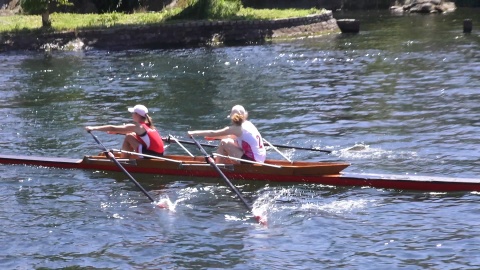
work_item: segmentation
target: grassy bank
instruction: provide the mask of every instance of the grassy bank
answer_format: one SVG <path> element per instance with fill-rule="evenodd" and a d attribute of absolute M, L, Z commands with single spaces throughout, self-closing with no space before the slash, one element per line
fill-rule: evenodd
<path fill-rule="evenodd" d="M 77 14 L 55 13 L 51 14 L 52 28 L 53 31 L 67 31 L 94 28 L 107 28 L 115 26 L 144 25 L 160 23 L 174 23 L 176 22 L 168 19 L 176 15 L 182 11 L 181 9 L 169 9 L 161 12 L 125 14 L 121 13 L 93 14 Z M 242 8 L 233 19 L 243 19 L 247 20 L 264 19 L 273 19 L 299 17 L 315 14 L 321 14 L 326 10 L 310 9 L 306 10 L 302 9 L 288 9 L 284 10 L 268 9 L 260 9 Z M 41 15 L 13 15 L 11 16 L 0 16 L 0 33 L 17 32 L 37 30 L 41 28 Z"/>

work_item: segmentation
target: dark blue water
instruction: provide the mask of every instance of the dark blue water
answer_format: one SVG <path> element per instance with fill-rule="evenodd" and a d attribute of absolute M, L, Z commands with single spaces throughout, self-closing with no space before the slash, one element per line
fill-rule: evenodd
<path fill-rule="evenodd" d="M 187 130 L 221 128 L 228 124 L 226 116 L 233 105 L 242 103 L 266 139 L 273 143 L 333 150 L 333 154 L 288 150 L 283 153 L 294 160 L 340 160 L 352 163 L 346 172 L 358 172 L 479 178 L 479 164 L 480 42 L 478 10 L 457 10 L 454 14 L 392 17 L 387 13 L 369 12 L 337 15 L 361 20 L 361 32 L 357 35 L 334 35 L 256 46 L 120 52 L 97 51 L 11 52 L 2 54 L 0 61 L 0 130 L 2 137 L 0 154 L 79 158 L 102 150 L 83 128 L 88 125 L 131 122 L 127 107 L 141 102 L 150 108 L 155 123 L 165 136 L 169 134 L 185 139 Z M 154 198 L 170 204 L 166 209 L 156 207 L 121 173 L 0 165 L 0 242 L 0 265 L 2 269 L 26 269 L 75 267 L 89 269 L 383 269 L 478 269 L 480 198 L 477 193 L 431 193 L 363 188 L 351 188 L 289 183 L 259 183 L 248 181 L 233 181 L 247 199 L 268 218 L 268 226 L 259 225 L 233 192 L 228 189 L 222 180 L 135 174 L 134 176 Z M 108 148 L 119 148 L 123 137 L 96 133 Z M 470 35 L 462 33 L 462 20 L 468 17 L 473 18 L 474 30 Z M 355 144 L 367 145 L 362 151 L 341 151 Z M 171 153 L 185 153 L 177 145 L 166 149 Z M 270 151 L 268 157 L 281 159 L 280 154 Z"/>

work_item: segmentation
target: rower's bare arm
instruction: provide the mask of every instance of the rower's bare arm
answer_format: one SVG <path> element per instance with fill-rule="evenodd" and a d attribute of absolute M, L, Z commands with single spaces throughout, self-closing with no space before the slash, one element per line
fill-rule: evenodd
<path fill-rule="evenodd" d="M 203 136 L 207 138 L 220 139 L 225 138 L 223 137 L 227 137 L 232 134 L 231 133 L 230 127 L 225 127 L 225 128 L 217 130 L 202 130 L 188 131 L 188 134 L 192 136 L 194 135 Z"/>
<path fill-rule="evenodd" d="M 135 127 L 137 127 L 133 124 L 127 124 L 125 125 L 113 125 L 93 126 L 87 126 L 86 129 L 88 131 L 101 131 L 110 133 L 115 134 L 125 134 L 130 133 L 135 131 Z"/>

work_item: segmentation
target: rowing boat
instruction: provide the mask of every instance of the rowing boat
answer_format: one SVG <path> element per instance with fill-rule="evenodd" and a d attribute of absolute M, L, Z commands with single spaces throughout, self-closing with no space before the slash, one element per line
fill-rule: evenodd
<path fill-rule="evenodd" d="M 314 182 L 317 177 L 325 175 L 338 175 L 341 171 L 349 166 L 349 163 L 339 162 L 304 162 L 296 161 L 292 163 L 286 161 L 276 160 L 267 160 L 264 165 L 256 163 L 254 164 L 217 164 L 224 172 L 226 176 L 233 179 L 256 180 L 275 181 L 302 182 Z M 205 157 L 199 156 L 194 157 L 178 155 L 168 155 L 158 159 L 126 159 L 116 158 L 126 170 L 133 173 L 139 173 L 207 177 L 218 177 L 218 175 L 205 160 Z M 0 155 L 0 163 L 5 164 L 17 164 L 76 169 L 85 169 L 111 171 L 121 171 L 109 158 L 104 155 L 100 155 L 86 156 L 82 159 L 54 158 L 47 158 L 24 156 Z"/>
<path fill-rule="evenodd" d="M 343 173 L 342 171 L 351 164 L 340 162 L 315 162 L 297 161 L 291 162 L 279 160 L 267 160 L 265 164 L 217 164 L 229 179 L 244 180 L 312 183 L 335 186 L 348 186 L 425 191 L 480 191 L 480 179 L 425 176 L 393 175 L 383 174 L 365 174 Z M 203 156 L 166 155 L 161 159 L 117 159 L 129 173 L 137 173 L 218 178 L 218 174 L 208 163 Z M 0 155 L 0 164 L 23 165 L 60 168 L 111 171 L 120 171 L 119 167 L 103 154 L 85 156 L 81 159 L 59 158 L 50 158 L 30 156 Z"/>

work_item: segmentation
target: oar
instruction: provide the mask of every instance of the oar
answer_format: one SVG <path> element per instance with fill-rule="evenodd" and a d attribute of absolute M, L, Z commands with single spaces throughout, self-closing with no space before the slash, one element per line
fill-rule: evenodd
<path fill-rule="evenodd" d="M 292 146 L 284 145 L 274 144 L 270 144 L 273 146 L 281 148 L 292 149 L 302 150 L 315 151 L 323 152 L 328 153 L 332 153 L 332 151 L 331 150 L 327 150 L 315 148 L 310 148 L 302 147 Z"/>
<path fill-rule="evenodd" d="M 270 146 L 278 153 L 284 158 L 291 163 L 292 163 L 291 159 L 290 159 L 287 157 L 273 145 L 265 139 L 263 137 L 262 140 Z"/>
<path fill-rule="evenodd" d="M 233 192 L 234 191 L 246 207 L 250 212 L 252 211 L 252 207 L 244 198 L 241 194 L 239 190 L 234 186 L 221 170 L 217 165 L 214 160 L 205 150 L 197 140 L 192 136 L 190 136 L 191 138 L 198 148 L 205 156 L 206 161 L 214 168 L 227 184 L 230 188 Z"/>
<path fill-rule="evenodd" d="M 180 163 L 184 163 L 182 161 L 178 160 L 171 159 L 158 156 L 151 155 L 134 152 L 123 150 L 113 149 L 110 151 L 115 151 L 123 153 L 126 153 L 132 155 L 136 155 L 141 157 L 145 157 L 153 159 L 155 159 L 172 162 L 182 164 Z"/>
<path fill-rule="evenodd" d="M 317 148 L 310 148 L 304 147 L 292 146 L 286 145 L 272 144 L 272 146 L 279 147 L 279 148 L 294 149 L 300 150 L 315 151 L 327 153 L 331 153 L 334 151 L 330 150 L 326 150 Z M 211 148 L 218 147 L 218 145 L 216 145 L 200 143 L 200 145 L 207 147 L 213 147 Z M 181 140 L 177 140 L 180 142 L 186 144 L 195 145 L 195 143 L 190 141 Z M 171 138 L 169 137 L 165 138 L 161 138 L 166 142 L 171 143 Z"/>
<path fill-rule="evenodd" d="M 262 163 L 254 161 L 238 158 L 233 157 L 229 156 L 222 155 L 220 154 L 214 153 L 213 156 L 219 156 L 225 158 L 242 162 L 246 163 L 262 165 L 262 166 L 278 168 L 282 168 L 282 166 L 271 164 L 266 163 Z"/>
<path fill-rule="evenodd" d="M 107 150 L 107 149 L 91 131 L 88 131 L 99 145 L 101 145 L 105 152 L 105 155 L 113 161 L 128 177 L 150 200 L 151 202 L 155 202 L 155 201 L 151 195 L 136 181 L 120 163 L 111 152 Z"/>
<path fill-rule="evenodd" d="M 312 151 L 316 151 L 328 153 L 332 153 L 334 151 L 330 150 L 326 150 L 317 148 L 310 148 L 294 146 L 284 145 L 275 144 L 271 144 L 271 146 L 282 148 L 290 149 L 305 150 Z M 200 145 L 207 147 L 217 147 L 217 145 L 208 144 L 200 143 Z M 177 140 L 185 144 L 196 144 L 193 142 L 181 140 Z M 170 144 L 170 137 L 166 138 L 162 139 Z"/>
<path fill-rule="evenodd" d="M 194 157 L 194 155 L 188 151 L 178 139 L 170 135 L 169 134 L 168 138 L 172 138 L 178 145 L 192 157 Z"/>
<path fill-rule="evenodd" d="M 181 142 L 180 143 L 192 145 L 196 145 L 195 143 L 191 141 L 187 141 L 174 138 L 174 137 L 169 135 L 168 137 L 164 138 L 162 138 L 162 140 L 168 143 L 171 143 L 172 138 L 173 139 L 175 143 Z M 199 144 L 206 147 L 211 147 L 213 148 L 218 146 L 216 145 L 214 145 L 201 143 Z"/>

